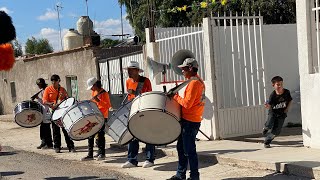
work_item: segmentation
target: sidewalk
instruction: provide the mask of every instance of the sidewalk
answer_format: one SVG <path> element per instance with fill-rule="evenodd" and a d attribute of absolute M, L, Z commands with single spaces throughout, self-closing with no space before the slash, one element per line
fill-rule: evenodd
<path fill-rule="evenodd" d="M 320 150 L 303 147 L 302 142 L 301 130 L 298 128 L 285 129 L 283 134 L 275 140 L 270 149 L 264 149 L 262 142 L 263 138 L 258 136 L 245 137 L 227 140 L 213 141 L 202 140 L 197 142 L 197 148 L 199 156 L 200 166 L 205 166 L 200 169 L 202 178 L 210 177 L 210 173 L 228 173 L 226 172 L 212 172 L 209 166 L 220 165 L 230 165 L 238 167 L 242 167 L 250 169 L 254 171 L 265 170 L 271 170 L 311 178 L 320 179 Z M 76 141 L 75 143 L 78 153 L 66 153 L 65 149 L 62 154 L 57 154 L 52 151 L 44 150 L 38 150 L 35 148 L 39 142 L 39 128 L 23 128 L 13 123 L 13 119 L 12 115 L 4 115 L 0 117 L 0 142 L 5 146 L 11 146 L 19 150 L 24 150 L 53 156 L 59 158 L 73 160 L 79 159 L 85 155 L 87 151 L 87 141 Z M 176 155 L 175 142 L 165 147 L 157 147 L 157 158 L 161 157 L 163 160 L 155 160 L 158 166 L 153 169 L 160 171 L 164 178 L 157 179 L 164 179 L 174 174 L 176 166 L 176 162 L 170 162 L 174 159 L 177 160 Z M 106 136 L 107 146 L 106 154 L 113 154 L 105 160 L 107 161 L 97 163 L 97 165 L 104 165 L 110 169 L 119 170 L 119 165 L 126 161 L 126 147 L 121 147 L 115 144 L 109 136 Z M 141 176 L 147 179 L 156 179 L 153 174 L 148 169 L 138 168 L 133 171 L 129 169 L 120 169 L 124 173 L 137 177 Z M 139 161 L 143 162 L 143 158 L 139 157 Z M 61 142 L 64 146 L 64 141 Z M 142 144 L 140 147 L 144 147 Z"/>

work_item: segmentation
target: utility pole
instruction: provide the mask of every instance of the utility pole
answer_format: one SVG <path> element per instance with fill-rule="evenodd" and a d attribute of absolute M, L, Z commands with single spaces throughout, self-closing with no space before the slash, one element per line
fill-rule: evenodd
<path fill-rule="evenodd" d="M 123 40 L 123 24 L 122 11 L 122 3 L 120 4 L 121 14 L 121 18 L 120 16 L 121 20 L 121 36 L 122 34 L 121 38 L 122 42 Z"/>
<path fill-rule="evenodd" d="M 63 7 L 62 8 L 61 4 L 56 4 L 56 8 L 55 8 L 57 12 L 58 15 L 59 29 L 60 40 L 61 50 L 63 50 L 62 38 L 61 31 L 60 16 L 60 11 Z"/>

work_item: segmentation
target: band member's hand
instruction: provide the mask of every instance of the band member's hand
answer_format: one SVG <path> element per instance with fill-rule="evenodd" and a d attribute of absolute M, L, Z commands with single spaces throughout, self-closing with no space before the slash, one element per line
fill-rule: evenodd
<path fill-rule="evenodd" d="M 135 94 L 135 91 L 132 89 L 128 89 L 128 93 L 131 94 Z"/>
<path fill-rule="evenodd" d="M 113 111 L 113 108 L 111 107 L 110 106 L 109 111 Z"/>
<path fill-rule="evenodd" d="M 94 97 L 94 100 L 98 102 L 100 102 L 100 99 L 98 97 Z"/>

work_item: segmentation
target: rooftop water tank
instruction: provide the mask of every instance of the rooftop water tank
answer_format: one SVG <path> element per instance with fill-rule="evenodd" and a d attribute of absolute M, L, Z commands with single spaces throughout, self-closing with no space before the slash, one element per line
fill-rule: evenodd
<path fill-rule="evenodd" d="M 69 30 L 66 34 L 63 39 L 64 45 L 64 50 L 68 50 L 76 48 L 81 47 L 84 45 L 83 38 L 83 36 L 77 32 L 77 31 L 73 29 L 69 29 Z"/>
<path fill-rule="evenodd" d="M 90 35 L 93 31 L 93 23 L 88 16 L 81 16 L 77 22 L 77 29 L 80 34 L 84 36 L 86 36 Z"/>

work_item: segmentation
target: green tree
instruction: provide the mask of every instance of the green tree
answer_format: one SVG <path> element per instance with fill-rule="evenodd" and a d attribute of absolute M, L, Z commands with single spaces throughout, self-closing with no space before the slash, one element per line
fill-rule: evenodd
<path fill-rule="evenodd" d="M 216 0 L 214 4 L 212 0 L 118 0 L 119 4 L 123 4 L 126 8 L 127 14 L 127 18 L 138 36 L 141 37 L 142 41 L 145 41 L 145 28 L 151 27 L 153 22 L 155 27 L 175 27 L 195 25 L 201 23 L 203 18 L 209 16 L 211 13 L 215 16 L 225 14 L 230 15 L 230 11 L 234 15 L 238 14 L 251 15 L 258 15 L 260 10 L 264 20 L 264 24 L 281 24 L 296 23 L 296 13 L 295 0 L 227 0 L 225 5 L 220 4 L 221 0 Z M 200 2 L 209 2 L 208 8 L 203 8 L 199 7 Z M 175 7 L 183 7 L 184 5 L 188 6 L 187 11 L 178 11 Z"/>
<path fill-rule="evenodd" d="M 32 37 L 32 38 L 27 40 L 26 44 L 25 49 L 26 54 L 45 54 L 53 52 L 53 49 L 51 45 L 50 45 L 48 40 L 43 38 L 39 39 Z"/>
<path fill-rule="evenodd" d="M 112 47 L 120 43 L 120 41 L 119 40 L 115 40 L 107 38 L 102 40 L 101 41 L 101 45 L 100 46 L 104 48 L 107 48 Z"/>
<path fill-rule="evenodd" d="M 14 50 L 15 57 L 22 56 L 23 54 L 22 47 L 20 43 L 16 40 L 13 40 L 11 43 Z"/>

